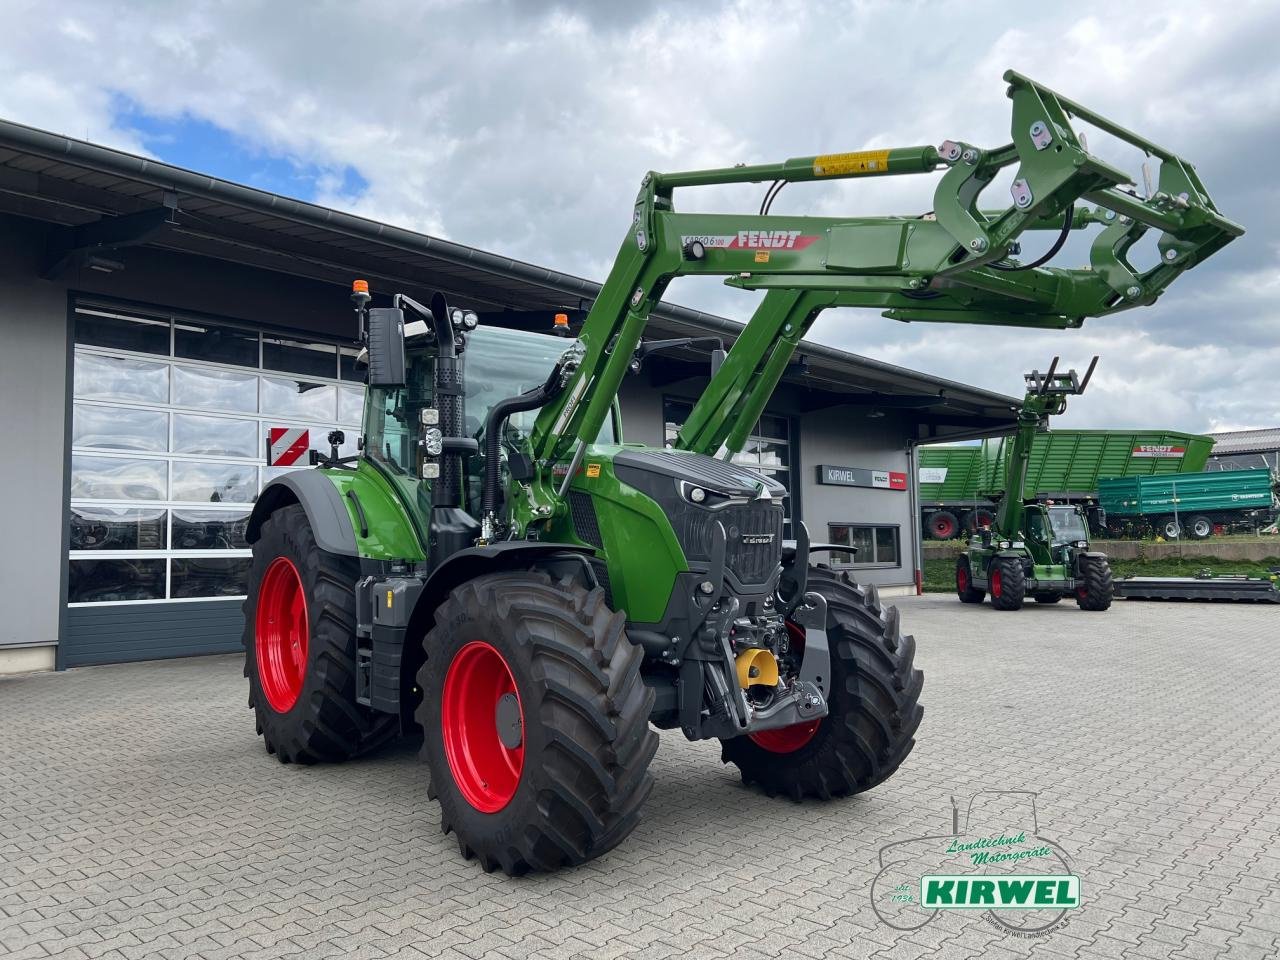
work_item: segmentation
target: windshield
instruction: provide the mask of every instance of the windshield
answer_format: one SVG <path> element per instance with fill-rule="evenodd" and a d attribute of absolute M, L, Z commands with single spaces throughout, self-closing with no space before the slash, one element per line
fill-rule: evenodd
<path fill-rule="evenodd" d="M 1048 509 L 1053 536 L 1052 543 L 1056 545 L 1088 540 L 1088 532 L 1083 518 L 1075 507 L 1065 506 L 1055 506 Z"/>
<path fill-rule="evenodd" d="M 555 364 L 574 341 L 548 335 L 486 326 L 482 326 L 471 333 L 464 357 L 466 392 L 466 434 L 478 438 L 486 413 L 500 400 L 523 393 L 544 383 Z M 536 409 L 512 415 L 509 425 L 527 437 L 540 410 Z M 613 418 L 606 418 L 596 442 L 616 443 Z"/>

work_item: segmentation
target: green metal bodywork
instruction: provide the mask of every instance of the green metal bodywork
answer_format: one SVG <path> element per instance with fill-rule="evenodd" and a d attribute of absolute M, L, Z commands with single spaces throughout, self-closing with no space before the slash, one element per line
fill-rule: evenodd
<path fill-rule="evenodd" d="M 1032 442 L 1025 486 L 1026 496 L 1060 495 L 1095 496 L 1103 478 L 1195 473 L 1203 470 L 1213 446 L 1213 437 L 1171 431 L 1055 429 L 1035 435 Z M 995 437 L 969 446 L 941 445 L 919 447 L 918 463 L 921 469 L 946 469 L 945 480 L 920 483 L 921 504 L 967 502 L 1002 495 L 1008 453 L 1013 444 L 1009 437 Z"/>

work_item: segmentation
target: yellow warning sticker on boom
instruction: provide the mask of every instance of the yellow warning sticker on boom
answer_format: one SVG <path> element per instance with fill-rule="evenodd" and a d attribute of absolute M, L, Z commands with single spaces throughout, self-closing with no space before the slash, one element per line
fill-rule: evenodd
<path fill-rule="evenodd" d="M 813 164 L 813 175 L 818 176 L 834 176 L 881 173 L 887 172 L 890 150 L 877 150 L 815 156 Z"/>

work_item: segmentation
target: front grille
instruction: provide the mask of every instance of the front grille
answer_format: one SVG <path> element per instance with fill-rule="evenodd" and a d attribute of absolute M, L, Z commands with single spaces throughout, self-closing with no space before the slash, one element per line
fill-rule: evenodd
<path fill-rule="evenodd" d="M 691 564 L 710 561 L 714 524 L 720 522 L 727 533 L 726 566 L 742 584 L 762 584 L 770 578 L 780 560 L 783 523 L 783 508 L 779 502 L 761 501 L 740 505 L 731 505 L 715 512 L 687 505 L 671 517 L 677 536 Z M 755 538 L 764 541 L 756 543 L 743 542 Z"/>

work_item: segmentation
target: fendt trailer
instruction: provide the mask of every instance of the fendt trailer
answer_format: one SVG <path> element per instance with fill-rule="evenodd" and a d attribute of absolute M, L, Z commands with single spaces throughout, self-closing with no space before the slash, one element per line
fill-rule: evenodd
<path fill-rule="evenodd" d="M 1098 505 L 1098 484 L 1102 478 L 1156 476 L 1203 471 L 1214 442 L 1212 437 L 1171 431 L 1053 429 L 1034 437 L 1028 464 L 1025 495 L 1038 501 L 1081 506 L 1094 533 L 1104 532 L 1104 516 Z M 1003 487 L 1011 439 L 997 436 L 972 445 L 933 445 L 918 448 L 922 528 L 930 539 L 943 540 L 971 534 L 992 523 Z"/>
<path fill-rule="evenodd" d="M 427 306 L 399 293 L 372 306 L 367 288 L 354 294 L 367 346 L 367 387 L 360 453 L 273 480 L 256 503 L 246 535 L 253 548 L 244 640 L 250 703 L 267 748 L 285 762 L 340 761 L 371 750 L 405 729 L 419 728 L 443 830 L 455 832 L 462 854 L 510 874 L 582 862 L 613 848 L 633 831 L 650 788 L 657 727 L 723 743 L 723 758 L 770 793 L 826 799 L 869 789 L 892 775 L 910 752 L 922 713 L 913 642 L 875 592 L 810 561 L 820 549 L 798 523 L 796 541 L 783 544 L 783 488 L 734 462 L 804 334 L 824 308 L 875 307 L 892 319 L 1070 329 L 1094 317 L 1153 303 L 1172 281 L 1244 231 L 1217 211 L 1192 167 L 1181 158 L 1011 71 L 1012 142 L 991 149 L 955 142 L 644 177 L 616 260 L 575 341 L 558 341 L 550 356 L 531 341 L 470 336 L 477 318 L 436 295 Z M 620 385 L 661 342 L 642 341 L 650 313 L 674 277 L 719 276 L 736 288 L 766 292 L 669 450 L 622 444 L 610 429 Z M 798 217 L 768 215 L 768 198 L 787 183 L 938 172 L 932 216 Z M 1030 229 L 1069 230 L 1098 225 L 1087 269 L 1059 269 L 1011 260 L 1015 240 Z M 1087 151 L 1074 122 L 1090 123 L 1159 159 L 1158 188 L 1137 197 L 1126 174 Z M 772 182 L 759 214 L 677 213 L 674 193 L 695 186 Z M 995 212 L 978 208 L 981 191 L 1002 169 L 1015 167 L 1010 204 Z M 1159 233 L 1160 260 L 1146 270 L 1133 267 L 1127 252 L 1149 229 Z M 487 350 L 484 382 L 472 381 L 472 362 Z"/>

